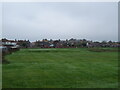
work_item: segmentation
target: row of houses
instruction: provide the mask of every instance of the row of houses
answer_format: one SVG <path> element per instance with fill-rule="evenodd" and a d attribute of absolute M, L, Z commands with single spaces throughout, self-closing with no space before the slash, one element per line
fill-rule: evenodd
<path fill-rule="evenodd" d="M 2 45 L 6 45 L 4 44 L 18 46 L 22 48 L 73 48 L 88 47 L 118 47 L 120 46 L 120 42 L 114 42 L 110 41 L 106 42 L 106 41 L 99 42 L 95 42 L 84 39 L 81 39 L 77 40 L 79 39 L 74 39 L 72 38 L 68 40 L 69 39 L 65 40 L 59 40 L 61 39 L 57 40 L 51 40 L 53 39 L 48 40 L 46 39 L 40 40 L 38 40 L 34 42 L 30 42 L 29 40 L 9 40 L 5 38 L 5 39 L 0 40 L 2 41 Z"/>
<path fill-rule="evenodd" d="M 44 40 L 46 41 L 42 40 L 42 41 L 39 40 L 35 42 L 34 43 L 33 47 L 48 48 L 73 48 L 88 47 L 119 47 L 120 45 L 120 43 L 118 42 L 111 42 L 113 41 L 105 42 L 107 41 L 97 42 L 89 41 L 85 39 L 79 40 L 75 39 L 71 39 L 69 40 Z"/>
<path fill-rule="evenodd" d="M 9 40 L 5 38 L 3 39 L 0 40 L 0 41 L 2 44 L 0 45 L 7 46 L 5 45 L 10 46 L 8 45 L 13 46 L 18 46 L 22 48 L 26 48 L 30 47 L 30 41 L 28 40 L 15 40 L 17 39 L 13 40 Z"/>

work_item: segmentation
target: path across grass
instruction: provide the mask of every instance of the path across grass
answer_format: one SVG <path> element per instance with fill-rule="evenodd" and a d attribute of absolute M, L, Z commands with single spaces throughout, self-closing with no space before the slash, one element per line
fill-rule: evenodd
<path fill-rule="evenodd" d="M 117 88 L 118 86 L 118 82 L 117 84 L 118 78 L 118 52 L 113 51 L 103 52 L 105 51 L 97 52 L 91 51 L 86 48 L 68 48 L 64 49 L 21 49 L 20 51 L 13 53 L 10 55 L 6 56 L 6 59 L 10 61 L 10 64 L 4 64 L 3 67 L 3 75 L 2 80 L 3 88 Z M 110 49 L 112 48 L 107 48 Z"/>

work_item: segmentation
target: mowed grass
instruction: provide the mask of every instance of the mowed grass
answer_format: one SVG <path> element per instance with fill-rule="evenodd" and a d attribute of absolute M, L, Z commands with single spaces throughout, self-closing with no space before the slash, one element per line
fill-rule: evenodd
<path fill-rule="evenodd" d="M 108 51 L 99 52 L 91 51 L 86 48 L 67 48 L 65 49 L 22 49 L 19 51 L 6 56 L 6 59 L 10 61 L 10 64 L 3 64 L 3 74 L 2 78 L 3 80 L 2 82 L 3 88 L 117 88 L 118 86 L 118 52 L 114 51 L 113 52 L 108 50 Z M 106 48 L 112 50 L 115 48 Z"/>

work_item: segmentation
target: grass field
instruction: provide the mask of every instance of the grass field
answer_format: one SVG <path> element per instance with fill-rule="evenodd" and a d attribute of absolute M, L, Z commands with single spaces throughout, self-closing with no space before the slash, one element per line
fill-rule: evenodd
<path fill-rule="evenodd" d="M 65 49 L 22 49 L 19 51 L 6 56 L 6 59 L 10 61 L 10 64 L 4 64 L 2 68 L 3 68 L 3 73 L 2 80 L 3 88 L 117 88 L 118 86 L 118 52 L 113 48 L 109 48 L 101 49 L 97 51 L 93 50 L 89 50 L 86 48 L 67 48 Z"/>

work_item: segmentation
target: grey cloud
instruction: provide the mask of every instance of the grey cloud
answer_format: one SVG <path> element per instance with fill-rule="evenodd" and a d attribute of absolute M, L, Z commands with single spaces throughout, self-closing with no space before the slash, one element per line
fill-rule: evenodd
<path fill-rule="evenodd" d="M 4 3 L 3 8 L 3 16 L 4 14 L 3 21 L 3 37 L 4 37 L 12 39 L 29 39 L 32 41 L 39 39 L 47 38 L 48 39 L 64 39 L 75 38 L 79 39 L 84 38 L 92 40 L 101 40 L 99 41 L 106 40 L 110 40 L 117 41 L 117 32 L 118 34 L 117 25 L 118 16 L 117 9 L 117 3 L 90 3 L 86 2 L 88 3 Z"/>

